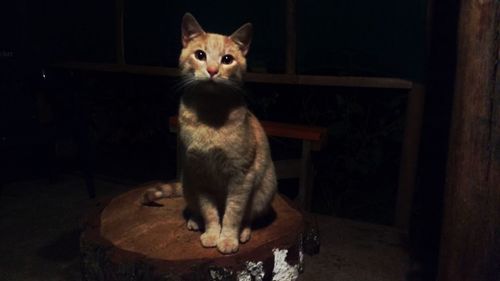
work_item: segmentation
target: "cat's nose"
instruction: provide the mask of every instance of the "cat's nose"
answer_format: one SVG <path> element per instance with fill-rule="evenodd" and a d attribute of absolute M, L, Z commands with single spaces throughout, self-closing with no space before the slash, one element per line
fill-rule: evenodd
<path fill-rule="evenodd" d="M 211 67 L 207 67 L 207 72 L 209 73 L 210 77 L 211 77 L 215 76 L 218 72 L 218 69 L 216 67 L 210 66 Z"/>

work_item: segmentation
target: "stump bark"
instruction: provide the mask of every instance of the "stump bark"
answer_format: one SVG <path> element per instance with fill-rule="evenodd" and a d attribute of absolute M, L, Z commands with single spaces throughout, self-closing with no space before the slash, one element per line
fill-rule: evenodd
<path fill-rule="evenodd" d="M 245 244 L 241 244 L 238 253 L 230 255 L 222 255 L 214 248 L 203 248 L 199 240 L 200 232 L 189 231 L 186 227 L 186 221 L 183 215 L 185 204 L 182 198 L 163 199 L 158 201 L 158 206 L 144 206 L 141 202 L 144 191 L 156 183 L 151 183 L 139 187 L 102 203 L 85 217 L 80 243 L 83 279 L 88 281 L 105 280 L 125 280 L 129 281 L 142 280 L 168 281 L 187 280 L 201 281 L 210 280 L 230 280 L 247 281 L 268 280 L 291 281 L 296 279 L 302 267 L 302 237 L 304 229 L 304 221 L 302 213 L 298 210 L 286 199 L 278 195 L 272 203 L 274 214 L 253 228 L 251 240 Z"/>

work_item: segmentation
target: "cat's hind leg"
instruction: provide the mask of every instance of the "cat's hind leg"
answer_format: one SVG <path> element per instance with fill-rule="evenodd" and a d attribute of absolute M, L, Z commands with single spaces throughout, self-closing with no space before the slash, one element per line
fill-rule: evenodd
<path fill-rule="evenodd" d="M 245 224 L 242 229 L 240 233 L 239 240 L 241 243 L 245 243 L 249 241 L 251 237 L 251 229 L 250 225 L 246 224 Z"/>
<path fill-rule="evenodd" d="M 261 182 L 256 191 L 253 195 L 251 203 L 248 211 L 247 216 L 243 221 L 239 239 L 240 243 L 245 243 L 249 241 L 251 237 L 251 223 L 256 219 L 263 216 L 268 212 L 270 205 L 271 200 L 276 192 L 276 178 L 273 167 L 269 167 L 266 171 L 264 176 Z"/>
<path fill-rule="evenodd" d="M 187 221 L 187 229 L 191 231 L 199 231 L 200 229 L 200 223 L 199 225 L 198 220 L 193 217 L 189 217 Z"/>
<path fill-rule="evenodd" d="M 273 165 L 267 166 L 267 168 L 251 199 L 249 218 L 252 222 L 257 219 L 267 214 L 270 209 L 273 198 L 277 191 L 277 181 L 276 176 Z"/>

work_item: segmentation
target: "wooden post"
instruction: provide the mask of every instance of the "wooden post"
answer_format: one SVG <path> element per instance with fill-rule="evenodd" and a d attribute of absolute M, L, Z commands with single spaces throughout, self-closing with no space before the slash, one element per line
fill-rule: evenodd
<path fill-rule="evenodd" d="M 286 9 L 287 14 L 286 15 L 286 29 L 287 27 L 286 34 L 286 74 L 296 74 L 296 11 L 296 0 L 287 0 Z"/>
<path fill-rule="evenodd" d="M 309 211 L 311 206 L 311 200 L 313 189 L 313 180 L 314 174 L 313 167 L 311 161 L 311 156 L 312 142 L 303 140 L 302 145 L 302 156 L 300 162 L 299 192 L 298 193 L 297 199 L 300 204 L 305 210 Z"/>
<path fill-rule="evenodd" d="M 399 179 L 399 186 L 396 205 L 395 218 L 395 226 L 406 232 L 408 230 L 415 184 L 416 171 L 420 141 L 420 137 L 423 114 L 424 100 L 424 95 L 425 91 L 423 85 L 414 82 L 412 88 L 408 94 L 407 108 L 406 110 L 404 135 L 401 155 Z"/>
<path fill-rule="evenodd" d="M 116 58 L 116 63 L 119 64 L 125 64 L 124 49 L 124 0 L 115 0 L 115 15 L 116 19 L 115 24 L 116 22 L 115 29 L 115 38 Z"/>
<path fill-rule="evenodd" d="M 500 87 L 500 74 L 497 66 L 499 39 L 498 40 L 500 3 L 494 0 L 461 0 L 458 27 L 457 66 L 447 175 L 438 280 L 443 281 L 460 281 L 471 280 L 492 281 L 500 279 Z"/>

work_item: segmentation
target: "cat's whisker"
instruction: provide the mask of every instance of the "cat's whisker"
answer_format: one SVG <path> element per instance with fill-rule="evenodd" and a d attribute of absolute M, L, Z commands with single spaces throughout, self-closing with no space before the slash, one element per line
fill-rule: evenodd
<path fill-rule="evenodd" d="M 199 82 L 199 81 L 192 76 L 184 76 L 173 86 L 173 90 L 176 91 L 178 91 L 188 89 L 192 87 Z"/>
<path fill-rule="evenodd" d="M 218 82 L 226 86 L 231 89 L 238 91 L 241 90 L 241 82 L 235 79 L 227 78 L 229 79 L 222 79 L 218 80 Z"/>

